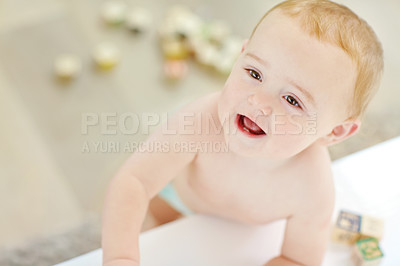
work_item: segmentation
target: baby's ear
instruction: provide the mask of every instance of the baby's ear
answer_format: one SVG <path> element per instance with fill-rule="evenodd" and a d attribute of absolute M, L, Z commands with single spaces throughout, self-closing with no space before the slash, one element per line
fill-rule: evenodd
<path fill-rule="evenodd" d="M 244 51 L 247 45 L 249 40 L 247 39 L 246 38 L 243 42 L 241 50 L 241 53 Z"/>
<path fill-rule="evenodd" d="M 356 134 L 359 130 L 361 125 L 361 121 L 358 119 L 349 119 L 334 127 L 331 132 L 322 139 L 323 143 L 329 146 L 343 141 L 344 140 Z"/>

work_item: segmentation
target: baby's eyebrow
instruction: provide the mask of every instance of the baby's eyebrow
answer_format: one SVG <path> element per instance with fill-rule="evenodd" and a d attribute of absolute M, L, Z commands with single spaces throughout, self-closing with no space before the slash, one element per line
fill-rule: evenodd
<path fill-rule="evenodd" d="M 314 106 L 316 106 L 316 105 L 315 101 L 313 97 L 308 91 L 304 89 L 300 86 L 294 81 L 290 79 L 288 79 L 288 82 L 295 87 L 304 94 L 308 101 L 309 102 Z"/>
<path fill-rule="evenodd" d="M 245 55 L 245 56 L 250 57 L 258 61 L 262 64 L 266 66 L 270 65 L 266 62 L 266 61 L 254 54 L 249 52 L 248 51 Z"/>

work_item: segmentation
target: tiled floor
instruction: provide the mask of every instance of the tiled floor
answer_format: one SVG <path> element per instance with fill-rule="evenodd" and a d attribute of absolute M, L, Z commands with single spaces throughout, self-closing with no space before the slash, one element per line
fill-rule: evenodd
<path fill-rule="evenodd" d="M 161 59 L 156 39 L 156 28 L 141 38 L 135 38 L 121 29 L 106 29 L 99 23 L 98 12 L 101 1 L 59 0 L 2 0 L 0 4 L 0 210 L 0 246 L 15 245 L 28 239 L 66 230 L 81 222 L 90 213 L 100 213 L 106 183 L 129 153 L 124 152 L 82 153 L 82 145 L 88 141 L 90 146 L 95 142 L 109 143 L 114 142 L 124 143 L 143 140 L 143 135 L 128 136 L 121 133 L 109 136 L 101 135 L 98 126 L 86 135 L 81 133 L 81 113 L 128 112 L 163 112 L 173 110 L 184 103 L 204 94 L 220 89 L 224 81 L 221 77 L 213 75 L 192 64 L 188 77 L 177 85 L 165 84 L 161 77 Z M 400 84 L 398 76 L 400 72 L 400 34 L 400 1 L 353 0 L 342 1 L 366 19 L 375 29 L 383 44 L 385 52 L 386 70 L 381 89 L 374 100 L 366 118 L 366 125 L 358 136 L 332 149 L 332 155 L 336 158 L 400 134 Z M 266 9 L 278 1 L 267 1 L 255 0 L 244 2 L 193 0 L 186 3 L 202 15 L 227 20 L 238 34 L 245 37 Z M 68 87 L 63 87 L 52 78 L 51 68 L 54 56 L 62 52 L 75 52 L 83 57 L 85 65 L 81 78 Z M 96 72 L 91 66 L 90 55 L 93 46 L 102 40 L 111 40 L 119 46 L 124 55 L 122 62 L 114 72 L 106 75 Z M 168 5 L 167 1 L 148 1 L 141 4 L 155 13 L 155 25 L 160 22 L 162 13 Z M 226 5 L 231 9 L 226 12 Z"/>

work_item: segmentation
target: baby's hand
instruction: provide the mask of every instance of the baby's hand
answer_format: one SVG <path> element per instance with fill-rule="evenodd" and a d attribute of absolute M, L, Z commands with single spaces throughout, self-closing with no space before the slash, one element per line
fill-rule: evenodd
<path fill-rule="evenodd" d="M 133 260 L 127 259 L 117 259 L 113 260 L 103 263 L 103 266 L 139 266 L 139 262 Z"/>

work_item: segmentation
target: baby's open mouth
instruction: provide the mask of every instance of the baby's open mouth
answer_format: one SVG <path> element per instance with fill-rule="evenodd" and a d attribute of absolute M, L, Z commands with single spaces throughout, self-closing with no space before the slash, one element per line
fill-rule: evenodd
<path fill-rule="evenodd" d="M 238 127 L 240 130 L 248 135 L 253 136 L 259 136 L 266 135 L 266 133 L 253 121 L 249 118 L 243 115 L 238 114 L 236 120 Z"/>

